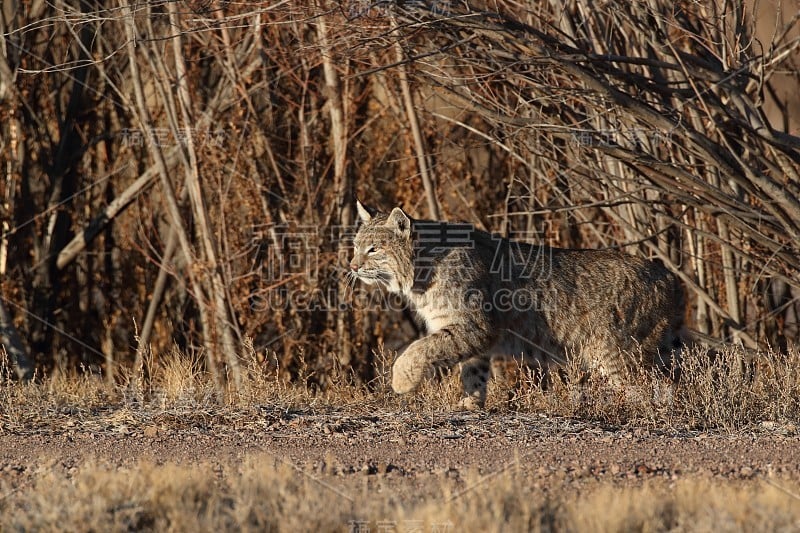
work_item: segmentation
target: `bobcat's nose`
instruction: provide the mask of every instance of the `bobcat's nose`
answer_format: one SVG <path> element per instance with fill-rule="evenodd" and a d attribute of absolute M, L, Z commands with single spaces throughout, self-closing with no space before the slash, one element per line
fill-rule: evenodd
<path fill-rule="evenodd" d="M 351 262 L 350 264 L 350 268 L 352 271 L 356 271 L 359 269 L 359 265 L 355 262 Z"/>

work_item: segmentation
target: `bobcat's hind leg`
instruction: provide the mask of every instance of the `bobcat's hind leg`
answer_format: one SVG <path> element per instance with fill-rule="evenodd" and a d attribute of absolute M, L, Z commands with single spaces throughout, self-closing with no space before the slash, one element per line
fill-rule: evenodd
<path fill-rule="evenodd" d="M 487 390 L 487 385 L 491 368 L 490 363 L 487 359 L 480 357 L 474 357 L 462 363 L 461 372 L 461 378 L 463 389 L 463 395 L 458 405 L 459 409 L 472 410 L 482 409 L 485 405 Z"/>

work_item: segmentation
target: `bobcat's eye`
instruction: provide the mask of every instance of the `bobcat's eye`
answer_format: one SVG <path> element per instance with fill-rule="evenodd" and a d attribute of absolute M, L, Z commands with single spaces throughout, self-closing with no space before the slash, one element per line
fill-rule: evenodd
<path fill-rule="evenodd" d="M 374 255 L 378 251 L 375 246 L 370 246 L 367 251 L 367 255 Z"/>

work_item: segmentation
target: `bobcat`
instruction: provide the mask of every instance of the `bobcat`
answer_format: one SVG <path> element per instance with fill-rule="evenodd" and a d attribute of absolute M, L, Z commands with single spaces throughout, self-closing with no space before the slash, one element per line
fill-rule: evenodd
<path fill-rule="evenodd" d="M 685 297 L 682 285 L 661 263 L 609 250 L 575 250 L 533 245 L 505 239 L 477 230 L 469 225 L 411 219 L 399 206 L 385 215 L 356 202 L 361 223 L 354 240 L 354 256 L 350 264 L 350 276 L 367 284 L 379 284 L 407 298 L 426 327 L 428 335 L 416 340 L 395 360 L 392 371 L 392 388 L 399 395 L 411 392 L 438 368 L 450 368 L 460 362 L 463 389 L 462 408 L 475 409 L 484 407 L 492 357 L 515 357 L 544 372 L 577 356 L 580 366 L 617 384 L 632 368 L 659 369 L 676 380 L 683 341 Z"/>

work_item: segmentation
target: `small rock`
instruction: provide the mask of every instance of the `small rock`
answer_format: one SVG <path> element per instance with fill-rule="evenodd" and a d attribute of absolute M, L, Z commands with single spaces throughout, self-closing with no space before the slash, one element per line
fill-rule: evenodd
<path fill-rule="evenodd" d="M 143 433 L 145 437 L 150 438 L 155 438 L 158 434 L 158 427 L 154 426 L 148 426 L 144 429 Z"/>

